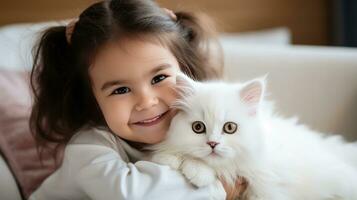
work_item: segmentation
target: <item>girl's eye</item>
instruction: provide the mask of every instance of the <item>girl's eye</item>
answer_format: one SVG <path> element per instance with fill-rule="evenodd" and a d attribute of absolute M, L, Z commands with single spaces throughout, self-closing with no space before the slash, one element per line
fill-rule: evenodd
<path fill-rule="evenodd" d="M 223 131 L 228 134 L 232 134 L 236 132 L 238 128 L 238 125 L 236 123 L 232 122 L 226 122 L 223 127 Z"/>
<path fill-rule="evenodd" d="M 200 134 L 204 133 L 206 132 L 206 128 L 203 122 L 199 121 L 196 121 L 192 123 L 192 129 L 195 133 Z"/>
<path fill-rule="evenodd" d="M 118 88 L 111 93 L 111 95 L 120 94 L 124 94 L 130 92 L 130 89 L 127 87 L 121 87 L 119 88 Z"/>
<path fill-rule="evenodd" d="M 151 84 L 155 84 L 162 81 L 167 78 L 167 76 L 162 74 L 160 75 L 158 75 L 153 78 L 151 82 Z"/>

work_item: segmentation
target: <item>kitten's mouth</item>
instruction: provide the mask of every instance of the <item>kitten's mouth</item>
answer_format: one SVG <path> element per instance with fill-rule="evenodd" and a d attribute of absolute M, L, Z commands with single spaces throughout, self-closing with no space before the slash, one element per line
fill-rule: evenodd
<path fill-rule="evenodd" d="M 214 159 L 223 158 L 225 157 L 220 153 L 216 151 L 218 150 L 213 149 L 212 150 L 212 151 L 206 156 Z"/>
<path fill-rule="evenodd" d="M 214 157 L 219 157 L 219 155 L 214 151 L 213 151 L 208 155 Z"/>
<path fill-rule="evenodd" d="M 168 109 L 167 111 L 152 118 L 147 119 L 132 123 L 135 125 L 144 126 L 151 126 L 156 124 L 160 122 L 166 115 L 169 111 Z"/>

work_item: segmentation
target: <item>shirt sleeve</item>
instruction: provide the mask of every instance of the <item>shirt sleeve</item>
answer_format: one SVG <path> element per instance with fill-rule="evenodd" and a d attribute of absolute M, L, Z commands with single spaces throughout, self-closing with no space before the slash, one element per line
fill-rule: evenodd
<path fill-rule="evenodd" d="M 76 184 L 80 190 L 82 190 L 89 199 L 104 199 L 108 200 L 121 199 L 153 199 L 157 200 L 164 199 L 183 199 L 187 200 L 194 199 L 225 199 L 226 194 L 222 185 L 219 181 L 207 187 L 197 188 L 189 183 L 179 172 L 173 170 L 169 167 L 146 161 L 139 161 L 135 163 L 127 163 L 120 158 L 119 154 L 112 149 L 107 147 L 93 148 L 88 147 L 87 149 L 72 148 L 67 153 L 80 156 L 84 151 L 86 155 L 91 155 L 91 159 L 82 159 L 85 163 L 80 164 L 84 167 L 79 167 L 77 172 L 74 173 Z"/>

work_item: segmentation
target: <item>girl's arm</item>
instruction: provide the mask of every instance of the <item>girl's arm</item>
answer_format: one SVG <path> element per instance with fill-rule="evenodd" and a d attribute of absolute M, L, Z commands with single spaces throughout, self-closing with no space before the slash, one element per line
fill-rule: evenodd
<path fill-rule="evenodd" d="M 109 200 L 113 199 L 202 199 L 225 199 L 226 194 L 222 185 L 219 181 L 213 185 L 201 188 L 197 188 L 188 183 L 180 173 L 166 166 L 156 164 L 151 162 L 143 161 L 136 162 L 135 164 L 124 162 L 117 153 L 113 149 L 106 147 L 89 147 L 85 149 L 80 149 L 72 148 L 66 153 L 79 156 L 80 152 L 73 152 L 72 151 L 80 151 L 86 155 L 97 155 L 91 159 L 86 160 L 82 168 L 78 168 L 78 173 L 74 174 L 74 178 L 80 190 L 83 191 L 84 195 L 91 199 L 105 199 Z"/>

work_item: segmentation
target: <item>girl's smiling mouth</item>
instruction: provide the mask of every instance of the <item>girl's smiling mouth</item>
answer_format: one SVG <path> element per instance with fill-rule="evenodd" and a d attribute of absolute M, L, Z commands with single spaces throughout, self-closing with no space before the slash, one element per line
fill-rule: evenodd
<path fill-rule="evenodd" d="M 152 118 L 132 123 L 133 125 L 146 126 L 151 126 L 156 124 L 160 122 L 166 115 L 169 111 L 170 110 L 168 110 L 163 113 Z"/>

